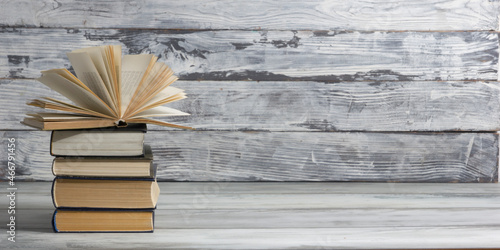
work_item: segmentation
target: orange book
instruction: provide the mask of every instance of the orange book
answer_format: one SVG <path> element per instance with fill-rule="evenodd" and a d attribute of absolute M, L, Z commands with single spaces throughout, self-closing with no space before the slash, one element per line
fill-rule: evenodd
<path fill-rule="evenodd" d="M 154 210 L 144 211 L 131 211 L 111 210 L 107 211 L 91 210 L 68 210 L 56 209 L 53 215 L 52 225 L 55 232 L 153 232 L 154 228 Z"/>
<path fill-rule="evenodd" d="M 160 191 L 156 180 L 146 179 L 99 179 L 77 178 L 64 178 L 56 177 L 53 181 L 52 192 L 53 203 L 56 208 L 83 208 L 106 209 L 152 209 L 156 208 Z"/>

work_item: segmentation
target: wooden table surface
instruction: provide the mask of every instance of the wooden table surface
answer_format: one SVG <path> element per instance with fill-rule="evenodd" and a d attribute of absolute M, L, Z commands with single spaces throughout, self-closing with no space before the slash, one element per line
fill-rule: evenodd
<path fill-rule="evenodd" d="M 114 248 L 121 249 L 150 248 L 197 249 L 201 248 L 222 249 L 278 249 L 385 248 L 491 248 L 500 246 L 500 184 L 440 184 L 398 183 L 330 183 L 294 182 L 290 183 L 268 182 L 255 183 L 243 182 L 238 183 L 218 182 L 160 182 L 161 194 L 156 214 L 155 233 L 52 233 L 51 218 L 54 209 L 51 199 L 51 182 L 18 182 L 16 196 L 16 242 L 9 242 L 5 231 L 0 239 L 1 248 L 65 249 L 70 248 Z M 1 183 L 0 220 L 4 225 L 8 220 L 7 183 Z"/>

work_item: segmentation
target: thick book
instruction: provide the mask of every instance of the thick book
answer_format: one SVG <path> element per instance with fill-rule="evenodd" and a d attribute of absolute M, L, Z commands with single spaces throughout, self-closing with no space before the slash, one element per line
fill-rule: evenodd
<path fill-rule="evenodd" d="M 68 178 L 56 177 L 53 182 L 52 189 L 52 197 L 55 208 L 82 208 L 105 209 L 155 209 L 158 201 L 160 191 L 156 180 L 142 179 L 110 179 Z"/>
<path fill-rule="evenodd" d="M 169 86 L 178 79 L 167 65 L 157 61 L 158 57 L 150 54 L 129 55 L 121 56 L 122 49 L 120 45 L 105 45 L 74 50 L 66 54 L 75 72 L 76 76 L 65 68 L 42 71 L 42 75 L 37 80 L 66 98 L 70 102 L 48 97 L 32 100 L 27 104 L 45 109 L 59 111 L 53 112 L 29 113 L 22 123 L 44 130 L 75 129 L 120 126 L 125 126 L 129 123 L 146 123 L 177 128 L 192 129 L 188 127 L 151 119 L 151 117 L 158 117 L 181 116 L 190 114 L 163 105 L 186 98 L 184 90 Z"/>
<path fill-rule="evenodd" d="M 55 176 L 70 177 L 84 177 L 123 178 L 149 178 L 154 179 L 156 175 L 156 166 L 153 162 L 153 156 L 151 148 L 149 145 L 144 145 L 144 156 L 134 157 L 57 157 L 53 160 L 52 171 Z"/>
<path fill-rule="evenodd" d="M 64 130 L 56 130 L 52 131 L 50 153 L 55 156 L 140 156 L 144 155 L 144 139 L 147 128 L 146 124 L 131 124 L 126 127 L 120 128 L 115 127 L 105 128 L 86 129 Z"/>
<path fill-rule="evenodd" d="M 154 228 L 154 210 L 135 210 L 131 211 L 115 210 L 75 210 L 55 209 L 53 216 L 52 225 L 55 232 L 153 232 Z"/>

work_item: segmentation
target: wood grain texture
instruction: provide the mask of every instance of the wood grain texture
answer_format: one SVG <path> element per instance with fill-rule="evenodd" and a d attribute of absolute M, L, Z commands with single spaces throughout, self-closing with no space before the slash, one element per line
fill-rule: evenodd
<path fill-rule="evenodd" d="M 360 185 L 356 183 L 215 183 L 211 182 L 197 183 L 174 183 L 162 182 L 161 187 L 160 204 L 157 209 L 155 225 L 156 229 L 203 229 L 216 228 L 221 229 L 242 228 L 302 228 L 355 227 L 409 227 L 432 226 L 438 227 L 449 226 L 498 226 L 499 212 L 498 196 L 499 186 L 490 186 L 488 194 L 479 191 L 486 185 L 432 184 L 434 189 L 425 194 L 408 193 L 409 188 L 420 189 L 422 185 L 395 183 L 391 194 L 386 193 L 386 185 L 364 183 L 364 189 L 350 189 Z M 50 183 L 44 182 L 18 184 L 19 192 L 17 211 L 19 230 L 48 228 L 51 224 L 44 220 L 39 220 L 41 216 L 49 219 L 54 209 L 50 192 Z M 192 189 L 192 186 L 203 187 L 210 187 L 210 189 L 200 190 Z M 322 189 L 308 189 L 307 186 L 312 184 Z M 229 186 L 241 191 L 234 194 Z M 183 190 L 177 194 L 170 190 Z M 339 193 L 339 189 L 346 192 Z"/>
<path fill-rule="evenodd" d="M 498 80 L 498 34 L 491 32 L 364 32 L 294 31 L 243 31 L 235 30 L 213 31 L 187 31 L 100 29 L 45 29 L 3 28 L 0 32 L 0 78 L 32 78 L 40 76 L 40 70 L 65 67 L 71 67 L 64 53 L 76 48 L 106 44 L 123 44 L 124 54 L 153 53 L 172 68 L 182 80 L 246 80 L 271 81 L 292 80 L 336 82 L 373 80 L 378 81 L 390 80 L 395 81 L 424 80 Z"/>
<path fill-rule="evenodd" d="M 217 132 L 151 131 L 146 134 L 146 143 L 151 145 L 158 169 L 158 180 L 163 181 L 169 180 L 180 181 L 380 181 L 413 182 L 498 182 L 498 135 L 494 133 L 352 133 L 336 132 L 332 133 L 282 132 Z M 53 180 L 50 168 L 52 158 L 49 154 L 49 132 L 29 131 L 5 131 L 2 135 L 4 141 L 13 136 L 17 141 L 17 169 L 16 176 L 17 180 Z M 6 155 L 6 146 L 0 149 L 1 155 Z M 2 172 L 2 178 L 6 177 L 5 168 Z"/>
<path fill-rule="evenodd" d="M 120 233 L 110 234 L 53 234 L 50 222 L 53 210 L 50 192 L 51 182 L 19 183 L 16 198 L 16 243 L 7 242 L 6 237 L 0 238 L 3 248 L 35 248 L 39 249 L 88 248 L 140 248 L 146 245 L 150 248 L 203 249 L 340 249 L 441 248 L 478 248 L 495 247 L 500 244 L 499 233 L 500 186 L 496 184 L 431 184 L 427 185 L 402 183 L 217 183 L 212 182 L 198 183 L 160 183 L 161 194 L 155 216 L 155 232 L 151 234 Z M 8 207 L 6 183 L 0 183 L 0 207 Z M 8 213 L 0 213 L 0 220 L 8 222 Z M 178 193 L 171 190 L 183 190 Z"/>
<path fill-rule="evenodd" d="M 346 194 L 342 195 L 322 194 L 276 194 L 272 195 L 268 194 L 245 194 L 241 195 L 231 194 L 207 195 L 195 194 L 183 194 L 181 195 L 171 194 L 168 200 L 160 200 L 157 207 L 162 207 L 167 206 L 185 210 L 185 216 L 188 217 L 199 209 L 206 209 L 208 208 L 226 210 L 243 208 L 257 210 L 265 204 L 266 208 L 279 210 L 290 209 L 309 209 L 313 207 L 316 209 L 345 209 L 347 210 L 360 208 L 369 209 L 376 209 L 382 207 L 393 209 L 427 209 L 431 208 L 436 209 L 467 208 L 474 207 L 495 208 L 500 206 L 499 200 L 500 195 L 481 195 L 477 194 L 471 195 L 456 194 L 452 195 L 443 195 L 437 194 L 423 195 L 409 194 L 402 197 L 401 194 Z"/>
<path fill-rule="evenodd" d="M 479 209 L 475 208 L 435 209 L 381 209 L 377 208 L 357 209 L 309 209 L 297 209 L 293 208 L 279 209 L 214 209 L 197 209 L 183 210 L 181 206 L 171 206 L 171 208 L 160 208 L 155 211 L 155 229 L 230 229 L 239 228 L 243 229 L 262 228 L 327 228 L 333 225 L 341 225 L 348 228 L 357 227 L 372 227 L 376 225 L 380 227 L 416 227 L 427 226 L 432 227 L 455 226 L 473 226 L 478 224 L 491 227 L 500 226 L 500 208 L 491 208 Z M 36 217 L 50 218 L 55 209 L 51 206 L 43 209 L 37 204 L 33 204 L 33 209 L 18 209 L 17 213 L 19 223 L 18 230 L 22 231 L 32 229 L 48 229 L 51 225 L 45 220 L 41 220 Z M 3 220 L 8 222 L 8 217 Z M 35 211 L 34 207 L 41 211 Z"/>
<path fill-rule="evenodd" d="M 423 186 L 418 183 L 409 183 L 387 182 L 382 183 L 364 182 L 160 182 L 161 190 L 161 195 L 178 195 L 185 194 L 189 195 L 212 196 L 221 195 L 238 197 L 242 195 L 262 194 L 267 195 L 302 194 L 337 194 L 341 195 L 356 194 L 382 194 L 395 195 L 399 194 L 406 195 L 427 195 L 429 198 L 437 193 L 441 196 L 447 196 L 459 195 L 463 197 L 478 195 L 483 197 L 499 195 L 500 187 L 497 183 L 483 183 L 479 184 L 463 183 L 425 183 Z M 39 182 L 20 182 L 16 184 L 22 187 L 26 186 L 30 188 L 22 192 L 31 196 L 35 196 L 40 198 L 40 202 L 30 201 L 41 205 L 41 208 L 53 208 L 52 200 L 45 202 L 46 196 L 50 198 L 50 193 L 45 188 L 48 184 L 50 190 L 51 185 L 44 181 Z M 162 209 L 170 209 L 170 207 L 165 207 Z M 6 185 L 6 183 L 0 183 L 0 185 Z M 486 207 L 481 207 L 475 206 L 478 208 L 488 208 Z M 27 210 L 31 207 L 23 207 Z M 20 197 L 21 201 L 26 198 Z"/>
<path fill-rule="evenodd" d="M 192 114 L 188 116 L 168 118 L 164 121 L 191 126 L 201 130 L 222 130 L 311 131 L 500 131 L 500 86 L 498 82 L 442 82 L 428 81 L 390 82 L 345 82 L 330 84 L 314 82 L 279 82 L 215 81 L 177 81 L 175 86 L 185 90 L 189 98 L 167 105 Z M 60 95 L 35 80 L 0 80 L 0 106 L 4 107 L 0 112 L 0 129 L 9 130 L 34 130 L 20 123 L 24 118 L 26 113 L 44 111 L 24 104 L 29 100 L 46 96 L 63 99 Z M 150 126 L 149 130 L 164 130 L 169 128 Z"/>
<path fill-rule="evenodd" d="M 37 1 L 33 0 L 13 1 L 0 1 L 1 6 L 0 15 L 0 25 L 30 27 L 118 28 L 204 29 L 298 29 L 379 30 L 498 30 L 499 5 L 497 1 L 440 0 L 408 1 L 393 0 L 385 1 L 345 1 L 341 0 L 331 1 L 316 0 L 312 1 L 275 1 L 271 0 L 250 2 L 204 1 L 193 0 L 177 1 L 140 1 L 136 0 L 96 2 L 90 1 Z"/>
<path fill-rule="evenodd" d="M 0 242 L 8 249 L 40 249 L 64 249 L 69 248 L 92 249 L 107 249 L 119 247 L 123 249 L 133 249 L 144 248 L 145 244 L 150 249 L 347 249 L 432 249 L 463 249 L 496 248 L 500 243 L 498 236 L 500 230 L 498 226 L 458 227 L 410 227 L 406 228 L 394 227 L 378 228 L 297 228 L 273 229 L 159 229 L 152 233 L 111 233 L 101 234 L 89 233 L 53 235 L 52 229 L 32 229 L 20 232 L 16 243 L 7 242 L 6 238 L 2 238 Z"/>

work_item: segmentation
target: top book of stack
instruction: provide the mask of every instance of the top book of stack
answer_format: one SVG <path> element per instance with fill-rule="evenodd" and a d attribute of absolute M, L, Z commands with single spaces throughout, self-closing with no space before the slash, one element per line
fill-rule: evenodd
<path fill-rule="evenodd" d="M 109 127 L 111 128 L 78 129 L 70 130 L 56 130 L 52 131 L 50 146 L 50 153 L 54 156 L 75 156 L 79 157 L 96 156 L 106 156 L 110 157 L 121 156 L 140 156 L 144 155 L 144 141 L 147 130 L 146 124 L 130 124 L 124 128 Z"/>
<path fill-rule="evenodd" d="M 184 90 L 170 86 L 177 78 L 169 67 L 163 63 L 157 61 L 157 57 L 149 54 L 129 55 L 121 56 L 121 45 L 109 45 L 79 49 L 66 54 L 69 59 L 77 77 L 65 68 L 42 71 L 42 76 L 37 80 L 67 98 L 70 102 L 60 100 L 48 97 L 32 100 L 29 105 L 62 112 L 31 113 L 24 119 L 23 123 L 43 130 L 62 130 L 107 127 L 125 127 L 129 123 L 144 123 L 186 129 L 192 128 L 151 119 L 151 117 L 190 115 L 175 109 L 162 106 L 168 103 L 186 98 Z"/>

